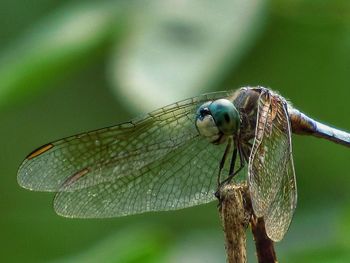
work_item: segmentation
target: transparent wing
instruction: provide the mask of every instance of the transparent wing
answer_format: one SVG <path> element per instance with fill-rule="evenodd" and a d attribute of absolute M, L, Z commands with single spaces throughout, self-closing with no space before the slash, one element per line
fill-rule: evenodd
<path fill-rule="evenodd" d="M 146 192 L 150 189 L 145 180 L 154 181 L 160 180 L 152 177 L 162 177 L 165 168 L 170 176 L 180 176 L 185 172 L 177 167 L 179 161 L 184 163 L 186 159 L 196 159 L 197 166 L 210 167 L 209 171 L 201 172 L 201 177 L 215 174 L 213 167 L 220 162 L 220 157 L 216 160 L 212 158 L 207 160 L 198 156 L 201 152 L 193 153 L 200 150 L 193 142 L 198 142 L 198 147 L 210 144 L 205 140 L 198 138 L 198 133 L 195 127 L 195 114 L 197 109 L 203 102 L 232 95 L 232 92 L 217 92 L 182 101 L 160 109 L 150 113 L 144 117 L 127 123 L 70 137 L 45 145 L 31 153 L 22 164 L 18 172 L 18 181 L 21 186 L 32 190 L 66 192 L 70 192 L 66 197 L 76 198 L 79 202 L 79 197 L 86 198 L 99 189 L 105 189 L 108 194 L 103 199 L 97 199 L 106 203 L 116 196 L 115 192 L 122 191 L 127 187 L 130 194 L 134 192 Z M 56 196 L 55 206 L 57 211 L 68 216 L 77 216 L 82 215 L 81 211 L 72 211 L 60 212 L 65 205 L 64 194 L 60 193 Z M 188 195 L 190 200 L 197 190 L 196 201 L 183 203 L 183 207 L 202 202 L 208 202 L 208 196 L 200 197 L 202 188 L 198 187 L 183 193 Z M 87 217 L 107 216 L 102 214 L 97 214 L 86 212 Z M 212 155 L 216 157 L 221 147 L 214 147 Z M 140 207 L 144 204 L 136 200 L 132 201 L 135 207 Z M 139 181 L 145 184 L 138 184 L 139 189 L 134 189 L 130 186 Z M 122 211 L 113 211 L 108 216 L 116 215 L 123 215 Z M 184 155 L 182 160 L 177 159 L 175 153 Z M 145 207 L 134 211 L 135 212 L 151 210 Z M 196 176 L 192 165 L 189 170 Z M 162 162 L 170 162 L 165 167 Z M 122 201 L 114 198 L 114 203 Z M 208 165 L 208 160 L 215 163 Z M 181 189 L 180 180 L 177 187 Z M 187 196 L 178 195 L 180 199 Z M 162 209 L 170 209 L 168 206 Z M 211 188 L 206 184 L 207 189 Z M 197 180 L 205 180 L 201 178 Z"/>
<path fill-rule="evenodd" d="M 292 152 L 291 135 L 291 130 L 289 125 L 288 129 L 289 139 L 288 158 L 281 168 L 283 172 L 282 180 L 277 193 L 274 200 L 271 204 L 265 218 L 265 225 L 267 234 L 271 240 L 276 242 L 281 240 L 288 229 L 292 220 L 293 215 L 296 207 L 297 201 L 297 190 L 295 174 L 293 160 Z M 287 121 L 289 119 L 286 106 L 285 104 L 284 110 Z"/>
<path fill-rule="evenodd" d="M 31 190 L 48 191 L 63 191 L 66 185 L 70 185 L 69 190 L 84 188 L 111 179 L 124 176 L 131 172 L 149 164 L 189 141 L 198 134 L 194 124 L 196 110 L 200 104 L 208 100 L 226 96 L 229 92 L 218 92 L 193 98 L 176 103 L 152 112 L 143 117 L 130 122 L 66 138 L 43 146 L 31 153 L 24 161 L 18 170 L 18 181 L 20 185 Z"/>
<path fill-rule="evenodd" d="M 272 95 L 268 90 L 263 90 L 259 98 L 257 125 L 255 138 L 249 162 L 248 176 L 253 208 L 255 214 L 259 217 L 264 217 L 267 222 L 266 226 L 269 237 L 274 240 L 280 240 L 288 229 L 296 204 L 296 193 L 294 169 L 293 165 L 291 149 L 291 135 L 288 115 L 286 111 L 286 102 L 280 97 L 276 95 Z"/>
<path fill-rule="evenodd" d="M 216 181 L 220 159 L 225 149 L 225 145 L 218 146 L 210 144 L 198 136 L 192 139 L 192 140 L 168 153 L 160 159 L 152 163 L 132 172 L 121 178 L 115 178 L 108 182 L 102 182 L 94 186 L 72 191 L 66 191 L 57 193 L 54 202 L 55 211 L 59 214 L 67 217 L 90 218 L 97 218 L 121 216 L 151 211 L 174 210 L 209 202 L 214 200 L 214 192 L 217 186 Z M 225 172 L 229 173 L 227 167 Z"/>

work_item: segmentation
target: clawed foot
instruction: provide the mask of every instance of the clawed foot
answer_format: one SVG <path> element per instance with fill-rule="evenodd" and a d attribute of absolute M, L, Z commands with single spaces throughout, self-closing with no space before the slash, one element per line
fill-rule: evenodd
<path fill-rule="evenodd" d="M 232 178 L 228 178 L 219 183 L 216 191 L 214 195 L 215 195 L 215 196 L 219 201 L 220 203 L 221 201 L 221 191 L 224 186 L 230 183 Z M 219 202 L 218 207 L 220 204 Z"/>

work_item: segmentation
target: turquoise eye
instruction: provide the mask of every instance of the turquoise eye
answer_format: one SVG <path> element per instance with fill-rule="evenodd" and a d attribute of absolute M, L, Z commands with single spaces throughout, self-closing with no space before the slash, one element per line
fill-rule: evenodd
<path fill-rule="evenodd" d="M 203 120 L 206 115 L 210 114 L 208 106 L 213 102 L 210 101 L 208 102 L 207 102 L 201 105 L 198 110 L 197 109 L 196 115 L 198 119 Z"/>
<path fill-rule="evenodd" d="M 226 99 L 220 99 L 211 103 L 208 107 L 215 122 L 218 128 L 223 134 L 228 135 L 233 135 L 237 134 L 240 124 L 240 118 L 239 113 L 233 104 L 233 103 Z"/>

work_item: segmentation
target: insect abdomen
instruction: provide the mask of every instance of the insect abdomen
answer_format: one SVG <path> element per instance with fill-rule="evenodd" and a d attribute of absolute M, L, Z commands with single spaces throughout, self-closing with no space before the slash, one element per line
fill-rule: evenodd
<path fill-rule="evenodd" d="M 306 135 L 312 135 L 316 137 L 324 138 L 333 142 L 344 145 L 350 148 L 350 134 L 346 132 L 331 127 L 316 121 L 297 110 L 293 108 L 288 108 L 288 112 L 291 122 L 292 129 L 293 133 L 297 134 Z"/>

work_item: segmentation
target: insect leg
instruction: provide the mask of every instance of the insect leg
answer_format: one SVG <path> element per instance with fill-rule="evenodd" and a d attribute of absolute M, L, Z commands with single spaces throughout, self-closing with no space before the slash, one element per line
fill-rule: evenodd
<path fill-rule="evenodd" d="M 230 139 L 227 145 L 223 156 L 220 163 L 219 167 L 219 171 L 217 179 L 218 188 L 221 184 L 221 172 L 224 166 L 225 162 L 227 158 L 228 152 L 230 151 L 232 142 Z"/>
<path fill-rule="evenodd" d="M 219 183 L 219 187 L 220 187 L 226 183 L 229 183 L 234 177 L 237 174 L 243 169 L 245 165 L 243 151 L 240 145 L 241 144 L 237 144 L 237 149 L 236 147 L 233 153 L 229 175 L 226 179 Z M 237 152 L 238 152 L 240 160 L 240 166 L 234 173 L 234 167 L 237 156 Z"/>
<path fill-rule="evenodd" d="M 234 173 L 229 175 L 230 180 L 244 168 L 245 164 L 244 157 L 244 153 L 242 148 L 239 144 L 238 147 L 238 149 L 240 161 L 240 166 Z"/>
<path fill-rule="evenodd" d="M 235 148 L 232 155 L 230 167 L 229 174 L 230 175 L 234 173 L 234 170 L 237 157 L 237 147 L 235 147 Z"/>

